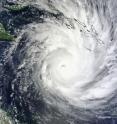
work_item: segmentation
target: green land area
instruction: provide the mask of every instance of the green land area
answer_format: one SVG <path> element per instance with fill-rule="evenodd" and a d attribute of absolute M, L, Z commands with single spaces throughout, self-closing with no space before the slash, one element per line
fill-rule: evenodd
<path fill-rule="evenodd" d="M 12 120 L 7 114 L 6 112 L 0 109 L 0 124 L 14 124 Z"/>
<path fill-rule="evenodd" d="M 16 4 L 17 5 L 4 5 L 4 9 L 5 8 L 11 11 L 18 11 L 22 10 L 26 8 L 26 6 L 24 6 Z"/>
<path fill-rule="evenodd" d="M 0 22 L 0 40 L 3 40 L 12 41 L 14 37 L 8 32 L 7 32 L 4 27 Z"/>

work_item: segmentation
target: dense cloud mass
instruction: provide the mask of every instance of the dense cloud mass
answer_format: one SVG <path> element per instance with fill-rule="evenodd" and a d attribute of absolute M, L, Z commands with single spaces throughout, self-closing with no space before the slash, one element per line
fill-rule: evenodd
<path fill-rule="evenodd" d="M 107 124 L 116 123 L 116 108 L 117 72 L 117 46 L 116 39 L 117 41 L 116 32 L 116 11 L 117 5 L 116 0 L 28 0 L 30 1 L 22 0 L 17 1 L 13 1 L 29 7 L 33 18 L 26 24 L 19 28 L 17 32 L 18 35 L 14 42 L 7 48 L 5 50 L 4 64 L 1 68 L 1 79 L 4 86 L 2 92 L 3 103 L 8 107 L 9 111 L 12 110 L 11 115 L 16 122 L 20 124 L 61 124 Z M 13 21 L 15 26 L 16 21 Z"/>

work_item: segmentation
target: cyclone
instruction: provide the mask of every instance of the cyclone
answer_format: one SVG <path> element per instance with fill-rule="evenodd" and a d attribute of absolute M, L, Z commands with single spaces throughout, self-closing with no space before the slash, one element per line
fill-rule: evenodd
<path fill-rule="evenodd" d="M 82 91 L 82 87 L 89 83 L 95 77 L 98 70 L 94 73 L 96 67 L 94 64 L 96 60 L 95 56 L 96 44 L 97 41 L 92 37 L 91 38 L 91 34 L 88 34 L 87 41 L 84 41 L 81 35 L 85 35 L 80 33 L 80 27 L 77 27 L 73 29 L 68 29 L 66 26 L 58 27 L 58 25 L 54 24 L 54 28 L 51 22 L 49 25 L 48 20 L 47 24 L 44 24 L 44 30 L 46 29 L 43 34 L 37 34 L 37 36 L 34 36 L 35 38 L 40 37 L 44 38 L 46 37 L 48 38 L 44 41 L 46 49 L 44 51 L 44 55 L 42 52 L 42 56 L 44 56 L 41 68 L 40 74 L 42 78 L 41 84 L 44 88 L 46 90 L 49 92 L 56 94 L 60 93 L 60 97 L 66 97 L 64 98 L 69 100 L 68 101 L 76 105 L 76 106 L 82 102 L 83 102 L 83 93 L 85 97 L 86 96 L 85 91 Z M 43 37 L 45 33 L 48 36 Z M 40 69 L 38 66 L 39 70 L 35 73 L 38 73 Z M 102 60 L 99 60 L 100 63 L 102 63 Z M 97 98 L 100 97 L 97 94 Z M 41 26 L 40 29 L 43 29 Z M 42 41 L 45 39 L 41 39 Z M 91 94 L 90 97 L 92 98 Z"/>
<path fill-rule="evenodd" d="M 116 100 L 117 80 L 117 60 L 116 27 L 115 16 L 112 5 L 111 0 L 60 0 L 38 0 L 34 1 L 24 2 L 24 4 L 32 5 L 38 9 L 46 11 L 44 15 L 39 17 L 44 20 L 41 22 L 34 22 L 24 26 L 20 32 L 18 37 L 16 38 L 16 42 L 10 47 L 9 52 L 7 56 L 7 60 L 9 63 L 13 62 L 12 64 L 13 68 L 16 68 L 15 73 L 16 75 L 12 82 L 16 82 L 20 79 L 21 84 L 23 85 L 19 88 L 21 92 L 27 92 L 26 88 L 23 86 L 27 86 L 33 84 L 37 93 L 41 94 L 45 106 L 54 107 L 56 108 L 56 110 L 63 114 L 65 117 L 69 115 L 70 117 L 77 118 L 80 120 L 89 120 L 94 117 L 99 118 L 101 114 L 105 118 L 107 117 L 104 114 L 106 110 L 110 118 L 112 113 L 106 109 L 111 106 L 115 106 L 117 102 Z M 74 124 L 78 124 L 75 121 Z M 16 58 L 16 53 L 18 55 Z"/>

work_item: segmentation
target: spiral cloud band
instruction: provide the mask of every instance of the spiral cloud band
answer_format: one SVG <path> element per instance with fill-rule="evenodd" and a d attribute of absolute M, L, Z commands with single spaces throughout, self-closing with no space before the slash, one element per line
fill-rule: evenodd
<path fill-rule="evenodd" d="M 50 93 L 49 99 L 51 99 L 51 95 L 56 95 L 61 98 L 67 100 L 69 104 L 81 107 L 87 106 L 89 107 L 93 107 L 99 103 L 104 102 L 104 99 L 108 97 L 116 88 L 116 77 L 113 78 L 113 72 L 107 76 L 102 77 L 104 78 L 98 79 L 99 75 L 105 69 L 108 63 L 106 63 L 109 55 L 109 53 L 114 46 L 109 46 L 110 42 L 111 43 L 109 35 L 111 26 L 110 25 L 110 20 L 106 17 L 100 21 L 95 9 L 92 18 L 90 13 L 86 12 L 85 8 L 81 8 L 81 13 L 77 15 L 72 9 L 72 12 L 76 15 L 76 18 L 71 16 L 73 18 L 65 17 L 61 21 L 54 18 L 45 18 L 45 22 L 43 24 L 39 24 L 31 25 L 31 29 L 34 25 L 35 29 L 35 33 L 30 35 L 30 38 L 32 41 L 43 42 L 43 50 L 41 53 L 41 57 L 39 57 L 36 74 L 38 82 L 39 84 L 41 81 L 41 86 L 43 87 L 44 92 L 46 92 L 45 97 L 49 95 L 46 94 Z M 101 99 L 97 102 L 94 102 L 96 99 Z M 67 1 L 65 7 L 68 7 Z M 70 13 L 67 13 L 68 17 Z M 40 62 L 42 63 L 40 68 Z M 87 101 L 91 101 L 88 104 Z M 104 13 L 102 13 L 104 18 Z M 41 80 L 39 75 L 41 75 Z M 64 10 L 64 8 L 60 10 Z M 102 25 L 104 25 L 103 27 L 102 29 Z M 90 18 L 90 20 L 87 19 Z"/>
<path fill-rule="evenodd" d="M 88 40 L 88 43 L 84 43 L 87 42 L 87 41 L 83 41 L 79 29 L 68 29 L 68 28 L 64 26 L 60 27 L 59 26 L 54 24 L 54 28 L 52 24 L 44 24 L 46 31 L 41 35 L 48 38 L 44 41 L 48 45 L 45 45 L 46 49 L 43 51 L 45 51 L 44 56 L 41 72 L 40 71 L 42 78 L 42 85 L 46 88 L 51 92 L 59 94 L 59 93 L 71 102 L 77 105 L 81 102 L 83 98 L 84 91 L 82 91 L 82 87 L 92 80 L 95 77 L 94 72 L 95 64 L 94 66 L 95 60 L 95 55 L 94 51 L 96 46 L 95 40 L 89 35 Z M 41 37 L 38 33 L 37 35 L 39 35 L 35 37 Z M 48 28 L 48 25 L 52 27 Z M 43 29 L 41 26 L 39 29 Z M 100 97 L 97 94 L 97 98 Z M 44 36 L 44 34 L 46 35 L 48 36 Z M 42 41 L 44 40 L 43 38 Z"/>

